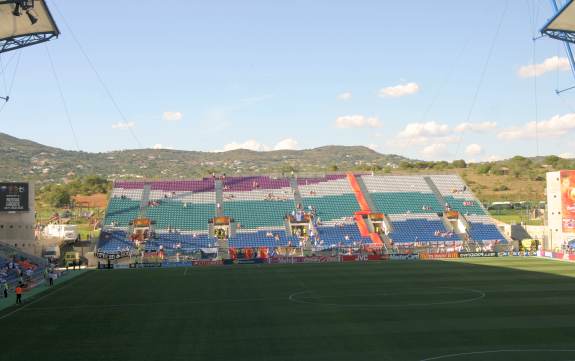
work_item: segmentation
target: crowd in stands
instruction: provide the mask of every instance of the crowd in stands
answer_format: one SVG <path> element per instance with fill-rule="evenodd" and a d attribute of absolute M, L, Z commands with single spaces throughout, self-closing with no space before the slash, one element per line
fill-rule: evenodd
<path fill-rule="evenodd" d="M 16 283 L 26 284 L 31 281 L 34 275 L 42 269 L 36 264 L 26 259 L 17 256 L 13 256 L 11 259 L 0 258 L 0 283 Z"/>

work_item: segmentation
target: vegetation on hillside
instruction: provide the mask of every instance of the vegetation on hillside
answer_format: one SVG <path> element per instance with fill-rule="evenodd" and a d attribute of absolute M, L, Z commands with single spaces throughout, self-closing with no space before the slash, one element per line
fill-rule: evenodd
<path fill-rule="evenodd" d="M 36 197 L 38 202 L 43 205 L 55 208 L 59 208 L 70 205 L 72 197 L 78 195 L 89 195 L 107 193 L 111 187 L 111 182 L 104 178 L 97 176 L 85 176 L 87 177 L 76 178 L 66 183 L 60 184 L 55 183 L 46 185 L 40 188 L 37 192 Z"/>
<path fill-rule="evenodd" d="M 0 181 L 28 180 L 37 183 L 43 201 L 50 205 L 69 203 L 70 196 L 77 194 L 90 194 L 92 185 L 84 185 L 77 179 L 89 179 L 93 176 L 99 179 L 172 179 L 195 178 L 209 176 L 212 172 L 233 175 L 273 174 L 277 175 L 294 173 L 302 175 L 352 171 L 386 174 L 455 173 L 461 175 L 482 202 L 503 201 L 528 201 L 537 202 L 545 199 L 545 172 L 562 169 L 575 169 L 575 160 L 553 156 L 530 158 L 519 156 L 503 161 L 466 164 L 465 160 L 445 161 L 426 161 L 412 160 L 396 155 L 384 155 L 365 147 L 330 146 L 298 151 L 292 150 L 261 152 L 238 150 L 226 152 L 202 152 L 148 149 L 119 151 L 104 153 L 89 153 L 63 150 L 16 138 L 0 133 L 0 156 L 8 161 L 0 163 Z"/>

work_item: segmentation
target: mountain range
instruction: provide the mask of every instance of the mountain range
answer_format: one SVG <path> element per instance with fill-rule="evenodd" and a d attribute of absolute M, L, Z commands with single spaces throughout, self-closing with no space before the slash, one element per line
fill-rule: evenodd
<path fill-rule="evenodd" d="M 98 175 L 110 178 L 162 178 L 166 179 L 191 178 L 207 176 L 214 172 L 225 173 L 229 175 L 264 174 L 287 174 L 293 171 L 309 174 L 362 169 L 368 169 L 373 166 L 386 167 L 394 167 L 408 158 L 391 154 L 382 154 L 363 146 L 328 146 L 304 150 L 284 150 L 259 152 L 241 149 L 224 152 L 206 152 L 160 149 L 139 149 L 94 153 L 65 150 L 0 133 L 0 181 L 12 181 L 25 180 L 40 183 L 61 182 L 67 178 L 85 175 Z"/>

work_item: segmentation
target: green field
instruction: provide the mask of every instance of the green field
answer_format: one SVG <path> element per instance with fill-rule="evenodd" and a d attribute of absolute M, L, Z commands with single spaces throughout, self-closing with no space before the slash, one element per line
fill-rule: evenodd
<path fill-rule="evenodd" d="M 445 261 L 397 261 L 363 264 L 332 264 L 278 265 L 102 271 L 88 272 L 31 299 L 19 308 L 11 307 L 0 312 L 0 360 L 76 360 L 299 360 L 351 361 L 364 360 L 491 360 L 575 360 L 575 264 L 538 259 L 501 258 Z"/>

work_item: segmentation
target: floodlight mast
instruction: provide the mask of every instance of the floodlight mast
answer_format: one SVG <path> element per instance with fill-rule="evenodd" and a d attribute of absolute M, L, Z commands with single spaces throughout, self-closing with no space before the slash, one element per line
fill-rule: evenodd
<path fill-rule="evenodd" d="M 562 41 L 568 58 L 572 74 L 575 79 L 575 61 L 573 55 L 573 54 L 570 43 L 566 41 Z M 560 10 L 556 0 L 550 0 L 553 9 L 555 13 L 555 15 L 559 14 Z M 566 91 L 571 90 L 575 88 L 575 86 L 571 86 L 571 87 L 561 90 L 557 89 L 554 91 L 558 94 L 559 94 Z M 568 6 L 569 2 L 564 5 L 564 6 Z"/>

